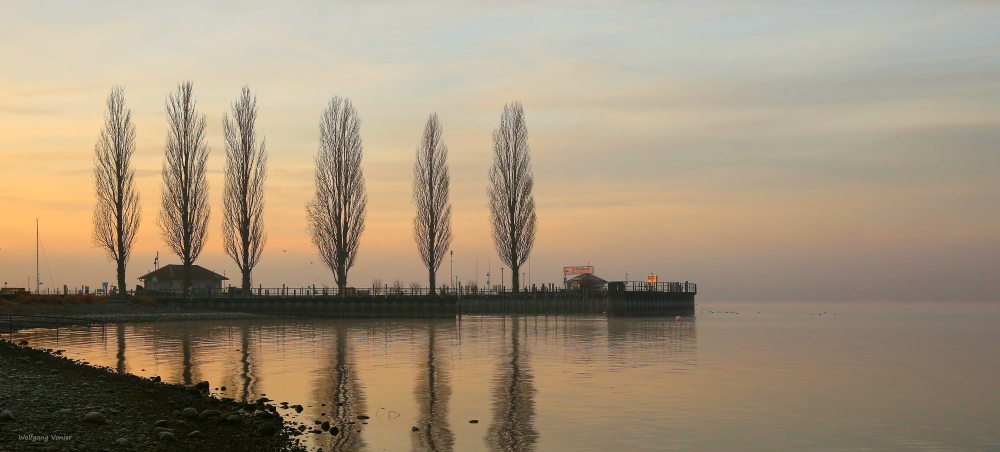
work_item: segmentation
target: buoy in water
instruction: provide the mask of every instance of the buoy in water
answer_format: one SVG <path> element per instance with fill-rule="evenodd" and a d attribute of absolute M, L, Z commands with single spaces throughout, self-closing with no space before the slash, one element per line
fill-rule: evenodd
<path fill-rule="evenodd" d="M 680 322 L 682 321 L 682 317 L 681 316 L 677 316 L 675 319 L 676 322 Z"/>

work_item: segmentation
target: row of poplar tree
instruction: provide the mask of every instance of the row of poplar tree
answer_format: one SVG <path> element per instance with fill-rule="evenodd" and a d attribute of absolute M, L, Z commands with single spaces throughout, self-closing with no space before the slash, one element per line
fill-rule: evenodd
<path fill-rule="evenodd" d="M 350 99 L 334 96 L 321 115 L 319 145 L 315 161 L 315 195 L 305 208 L 313 244 L 335 277 L 339 293 L 345 293 L 348 272 L 356 259 L 360 236 L 364 232 L 367 200 L 362 164 L 363 146 L 360 132 L 361 120 Z M 181 259 L 184 269 L 184 294 L 191 293 L 190 269 L 205 246 L 210 213 L 206 172 L 209 149 L 205 142 L 206 115 L 197 113 L 192 82 L 179 83 L 176 92 L 167 95 L 165 106 L 169 130 L 165 139 L 161 191 L 161 204 L 157 222 L 162 237 L 169 249 Z M 251 291 L 252 271 L 259 261 L 267 239 L 263 219 L 267 165 L 265 138 L 257 136 L 255 126 L 257 114 L 256 96 L 246 86 L 223 118 L 226 157 L 223 197 L 223 248 L 241 270 L 243 293 Z M 135 150 L 135 127 L 121 87 L 114 87 L 108 96 L 104 127 L 95 146 L 95 168 L 94 242 L 117 264 L 117 282 L 120 292 L 126 288 L 125 271 L 141 220 L 140 197 L 131 160 Z M 513 291 L 519 290 L 519 269 L 526 261 L 534 243 L 536 220 L 530 152 L 523 108 L 518 101 L 504 107 L 499 127 L 493 131 L 493 164 L 489 172 L 488 192 L 492 233 L 499 257 L 511 270 Z M 452 242 L 449 185 L 448 149 L 442 139 L 442 126 L 435 112 L 428 117 L 416 156 L 413 184 L 414 236 L 421 259 L 427 269 L 430 294 L 435 294 L 435 276 Z"/>

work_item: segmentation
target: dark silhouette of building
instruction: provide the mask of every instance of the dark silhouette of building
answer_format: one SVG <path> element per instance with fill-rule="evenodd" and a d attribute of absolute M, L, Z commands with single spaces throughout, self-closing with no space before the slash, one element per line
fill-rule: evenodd
<path fill-rule="evenodd" d="M 170 264 L 137 278 L 141 281 L 143 281 L 145 290 L 183 290 L 183 280 L 184 266 L 182 265 Z M 191 265 L 191 288 L 194 290 L 203 290 L 210 289 L 221 290 L 222 286 L 222 281 L 230 279 L 197 265 Z"/>
<path fill-rule="evenodd" d="M 567 280 L 566 284 L 572 289 L 579 289 L 584 288 L 593 291 L 603 291 L 607 285 L 607 281 L 592 274 L 588 274 L 584 273 Z"/>

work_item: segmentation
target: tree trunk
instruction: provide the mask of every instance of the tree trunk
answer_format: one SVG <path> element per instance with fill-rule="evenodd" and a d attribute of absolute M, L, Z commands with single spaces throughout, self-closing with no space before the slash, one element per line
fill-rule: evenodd
<path fill-rule="evenodd" d="M 436 279 L 436 275 L 435 271 L 431 270 L 429 270 L 429 295 L 436 295 L 435 288 Z"/>
<path fill-rule="evenodd" d="M 250 294 L 251 288 L 251 271 L 248 267 L 242 270 L 242 293 L 244 296 Z"/>
<path fill-rule="evenodd" d="M 127 290 L 125 278 L 125 271 L 126 265 L 124 259 L 119 259 L 117 263 L 117 270 L 118 290 L 118 294 L 123 296 L 127 294 Z"/>
<path fill-rule="evenodd" d="M 519 291 L 519 277 L 520 275 L 519 270 L 519 266 L 515 266 L 511 268 L 512 272 L 512 284 L 513 294 L 516 295 Z"/>
<path fill-rule="evenodd" d="M 190 298 L 192 292 L 191 289 L 191 270 L 192 264 L 190 260 L 185 259 L 184 264 L 183 287 L 183 292 L 184 298 Z"/>
<path fill-rule="evenodd" d="M 342 261 L 338 264 L 337 273 L 337 277 L 338 291 L 341 296 L 346 296 L 346 264 Z"/>

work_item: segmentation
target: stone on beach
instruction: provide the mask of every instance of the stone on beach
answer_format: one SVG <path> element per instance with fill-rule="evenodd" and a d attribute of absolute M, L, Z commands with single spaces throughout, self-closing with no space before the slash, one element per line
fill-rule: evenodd
<path fill-rule="evenodd" d="M 15 420 L 13 413 L 9 410 L 5 410 L 1 412 L 0 413 L 0 422 L 4 422 L 13 421 Z"/>
<path fill-rule="evenodd" d="M 162 431 L 157 434 L 158 441 L 171 441 L 175 440 L 175 437 L 173 433 L 166 431 Z"/>
<path fill-rule="evenodd" d="M 265 436 L 269 436 L 274 435 L 277 431 L 277 427 L 273 423 L 269 422 L 265 422 L 258 427 L 258 431 L 260 435 Z"/>
<path fill-rule="evenodd" d="M 99 424 L 103 424 L 107 422 L 107 420 L 105 416 L 98 412 L 89 412 L 84 415 L 83 421 L 87 422 Z"/>

